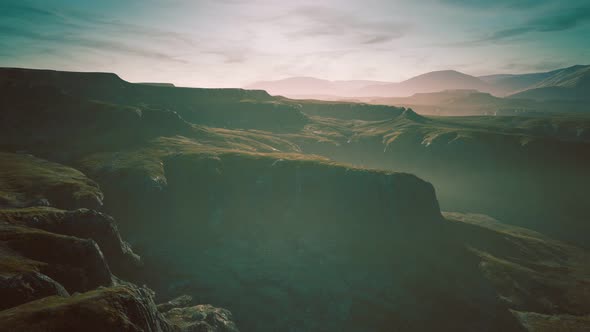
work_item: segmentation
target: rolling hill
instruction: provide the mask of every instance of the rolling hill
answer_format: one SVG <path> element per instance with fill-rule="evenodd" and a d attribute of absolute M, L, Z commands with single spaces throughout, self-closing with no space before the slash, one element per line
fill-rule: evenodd
<path fill-rule="evenodd" d="M 399 97 L 410 96 L 417 93 L 422 93 L 437 92 L 446 90 L 470 89 L 495 94 L 501 94 L 505 92 L 500 88 L 490 84 L 476 77 L 465 74 L 452 70 L 446 70 L 432 72 L 420 75 L 399 83 L 391 83 L 387 84 L 366 86 L 355 92 L 357 96 L 370 96 Z"/>

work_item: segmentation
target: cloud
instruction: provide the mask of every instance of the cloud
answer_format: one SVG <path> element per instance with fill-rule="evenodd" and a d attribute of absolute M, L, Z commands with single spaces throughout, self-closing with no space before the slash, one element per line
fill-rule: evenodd
<path fill-rule="evenodd" d="M 556 15 L 539 18 L 530 22 L 530 26 L 537 31 L 547 32 L 552 31 L 560 31 L 570 29 L 576 27 L 576 26 L 585 22 L 590 21 L 590 6 L 586 7 L 576 8 L 565 12 L 561 12 Z"/>
<path fill-rule="evenodd" d="M 554 70 L 558 68 L 563 68 L 572 64 L 566 61 L 560 61 L 552 59 L 548 59 L 531 62 L 530 59 L 521 59 L 516 62 L 512 62 L 504 64 L 500 69 L 502 70 L 522 72 L 541 72 Z"/>
<path fill-rule="evenodd" d="M 548 14 L 537 14 L 537 17 L 525 21 L 524 23 L 507 28 L 494 31 L 479 38 L 455 43 L 442 43 L 433 45 L 439 47 L 468 47 L 515 40 L 519 37 L 533 33 L 557 32 L 569 30 L 590 22 L 590 6 L 559 11 Z"/>
<path fill-rule="evenodd" d="M 478 10 L 483 9 L 497 8 L 514 9 L 520 10 L 533 8 L 534 7 L 541 7 L 548 4 L 555 3 L 555 0 L 439 0 L 443 3 L 449 4 L 457 7 L 474 9 Z M 577 1 L 575 0 L 568 0 L 571 1 Z"/>
<path fill-rule="evenodd" d="M 202 54 L 210 54 L 220 56 L 224 58 L 224 63 L 229 64 L 243 63 L 247 61 L 248 57 L 249 51 L 244 49 L 223 49 L 218 49 L 206 50 L 199 52 Z"/>
<path fill-rule="evenodd" d="M 0 0 L 0 61 L 6 65 L 36 66 L 115 71 L 138 80 L 163 80 L 204 84 L 234 85 L 238 81 L 289 75 L 324 75 L 333 79 L 368 75 L 381 80 L 406 78 L 421 71 L 458 67 L 490 72 L 507 63 L 522 71 L 528 57 L 532 66 L 547 57 L 572 64 L 589 58 L 583 42 L 588 20 L 588 0 L 429 0 L 425 1 L 395 0 L 344 1 L 334 0 L 302 0 L 293 2 L 266 0 L 53 0 Z M 458 51 L 453 46 L 464 47 Z"/>
<path fill-rule="evenodd" d="M 370 39 L 366 40 L 361 43 L 365 44 L 378 44 L 390 41 L 400 37 L 389 35 L 383 35 L 379 36 L 376 36 Z"/>
<path fill-rule="evenodd" d="M 88 12 L 57 11 L 47 8 L 36 7 L 25 3 L 15 3 L 7 2 L 0 4 L 0 18 L 4 18 L 0 24 L 0 34 L 9 39 L 18 38 L 34 42 L 36 46 L 52 46 L 56 48 L 67 46 L 73 46 L 137 56 L 166 61 L 185 63 L 187 62 L 165 51 L 151 49 L 149 40 L 158 39 L 159 43 L 153 43 L 158 47 L 163 43 L 181 43 L 192 45 L 193 41 L 190 37 L 174 32 L 156 29 L 112 20 L 107 20 L 100 16 Z"/>
<path fill-rule="evenodd" d="M 97 13 L 85 11 L 75 11 L 70 7 L 58 11 L 46 6 L 36 6 L 9 2 L 0 4 L 0 18 L 8 18 L 0 22 L 0 38 L 7 40 L 16 38 L 29 42 L 17 52 L 0 52 L 0 56 L 6 57 L 37 53 L 39 48 L 54 49 L 66 53 L 65 47 L 76 47 L 123 55 L 129 55 L 167 62 L 189 64 L 185 59 L 201 55 L 211 55 L 219 57 L 224 64 L 246 63 L 253 51 L 247 47 L 247 43 L 199 37 L 199 34 L 189 34 L 126 22 L 103 16 Z M 233 5 L 243 2 L 242 0 L 227 0 Z"/>
<path fill-rule="evenodd" d="M 376 44 L 385 43 L 403 37 L 409 29 L 409 25 L 391 20 L 374 20 L 342 10 L 332 8 L 315 6 L 303 6 L 295 9 L 283 16 L 276 19 L 283 20 L 287 18 L 297 18 L 299 21 L 295 30 L 286 34 L 291 38 L 304 38 L 328 36 L 329 37 L 349 37 L 362 44 Z"/>
<path fill-rule="evenodd" d="M 157 51 L 151 50 L 145 48 L 129 45 L 131 44 L 116 41 L 96 38 L 86 38 L 81 36 L 61 33 L 42 33 L 0 25 L 0 35 L 12 37 L 19 37 L 27 39 L 31 41 L 40 42 L 48 42 L 64 46 L 64 45 L 88 48 L 103 51 L 111 51 L 124 54 L 140 56 L 153 59 L 177 62 L 185 63 L 186 61 L 178 59 L 171 55 Z"/>
<path fill-rule="evenodd" d="M 584 7 L 556 13 L 545 17 L 540 17 L 530 20 L 521 26 L 497 31 L 488 36 L 480 41 L 498 41 L 514 37 L 533 32 L 549 32 L 562 31 L 574 28 L 579 25 L 584 23 L 590 21 L 590 7 Z"/>
<path fill-rule="evenodd" d="M 44 17 L 49 18 L 56 16 L 56 13 L 40 8 L 33 7 L 25 3 L 19 3 L 13 2 L 7 1 L 9 2 L 0 3 L 0 17 L 11 17 L 28 18 L 32 18 L 36 19 Z"/>

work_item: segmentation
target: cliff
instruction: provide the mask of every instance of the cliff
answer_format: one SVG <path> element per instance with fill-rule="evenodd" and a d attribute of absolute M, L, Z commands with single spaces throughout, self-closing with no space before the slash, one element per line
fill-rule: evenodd
<path fill-rule="evenodd" d="M 135 220 L 132 237 L 145 254 L 147 267 L 161 272 L 145 280 L 167 298 L 186 293 L 206 302 L 230 306 L 237 322 L 245 330 L 270 331 L 297 328 L 305 330 L 387 330 L 388 326 L 400 326 L 409 330 L 428 330 L 437 326 L 443 330 L 468 331 L 484 322 L 495 328 L 517 329 L 516 320 L 498 304 L 494 294 L 478 275 L 477 262 L 461 246 L 449 241 L 449 230 L 441 216 L 432 186 L 412 175 L 347 167 L 318 158 L 300 155 L 235 153 L 183 154 L 163 159 L 166 184 L 159 193 L 142 195 L 137 187 L 134 197 L 123 206 L 110 205 L 112 213 L 130 221 Z M 124 190 L 111 187 L 106 197 L 124 196 Z M 488 309 L 481 313 L 472 303 L 477 300 Z M 437 279 L 431 276 L 433 270 L 437 271 Z M 427 315 L 432 319 L 424 320 L 422 315 Z M 113 182 L 103 177 L 102 182 Z"/>
<path fill-rule="evenodd" d="M 205 331 L 224 331 L 218 325 L 202 323 L 207 317 L 192 319 L 191 324 L 184 323 L 182 317 L 170 322 L 156 309 L 153 292 L 146 288 L 140 288 L 118 277 L 137 278 L 142 272 L 141 260 L 122 239 L 114 219 L 102 213 L 85 208 L 74 210 L 61 210 L 49 205 L 63 208 L 74 207 L 100 207 L 103 195 L 97 184 L 75 169 L 28 155 L 17 155 L 2 152 L 0 156 L 0 192 L 11 207 L 0 209 L 0 329 L 8 331 L 51 331 L 74 330 L 98 331 L 113 330 L 136 331 L 187 331 L 197 324 Z M 226 320 L 230 321 L 231 313 L 226 312 Z M 190 312 L 191 308 L 173 308 Z"/>
<path fill-rule="evenodd" d="M 305 115 L 294 106 L 281 102 L 260 90 L 224 89 L 175 88 L 129 83 L 110 73 L 82 73 L 39 70 L 2 68 L 0 72 L 0 88 L 21 91 L 26 94 L 32 91 L 54 89 L 65 95 L 86 100 L 99 100 L 110 104 L 131 106 L 135 108 L 164 110 L 178 113 L 185 119 L 192 122 L 221 127 L 238 128 L 273 129 L 287 130 L 293 128 L 300 129 L 307 121 Z"/>
<path fill-rule="evenodd" d="M 364 167 L 372 167 L 411 172 L 435 185 L 442 208 L 447 210 L 485 213 L 499 218 L 507 222 L 541 231 L 563 240 L 586 246 L 584 235 L 588 229 L 585 216 L 590 213 L 585 195 L 590 182 L 586 174 L 590 163 L 590 149 L 588 137 L 590 122 L 587 118 L 562 116 L 543 118 L 505 117 L 476 117 L 454 118 L 426 117 L 404 113 L 389 120 L 345 123 L 327 118 L 317 119 L 298 135 L 289 135 L 290 139 L 298 144 L 303 152 L 325 156 L 337 161 Z"/>

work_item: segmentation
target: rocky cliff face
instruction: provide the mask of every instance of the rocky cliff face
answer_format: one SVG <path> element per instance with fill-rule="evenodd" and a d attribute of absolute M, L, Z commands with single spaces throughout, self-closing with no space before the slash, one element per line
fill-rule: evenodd
<path fill-rule="evenodd" d="M 380 105 L 372 105 L 359 103 L 339 102 L 315 101 L 308 101 L 303 100 L 299 101 L 289 101 L 297 106 L 306 114 L 324 117 L 333 118 L 344 120 L 355 120 L 372 121 L 387 120 L 397 116 L 404 112 L 404 108 Z"/>
<path fill-rule="evenodd" d="M 432 185 L 411 175 L 352 168 L 311 158 L 296 159 L 296 155 L 275 156 L 260 154 L 225 153 L 214 155 L 181 155 L 163 160 L 167 184 L 157 200 L 128 202 L 126 210 L 113 210 L 113 214 L 124 213 L 127 220 L 136 220 L 145 227 L 136 227 L 133 237 L 145 254 L 146 264 L 163 272 L 147 281 L 166 297 L 184 293 L 191 294 L 201 302 L 210 302 L 230 307 L 239 325 L 245 330 L 268 331 L 298 329 L 304 330 L 387 331 L 394 325 L 402 330 L 427 330 L 436 327 L 440 330 L 469 331 L 487 324 L 492 330 L 503 327 L 515 329 L 516 320 L 501 308 L 491 288 L 478 278 L 477 262 L 462 247 L 446 240 L 448 229 L 440 214 Z M 475 301 L 486 307 L 483 312 L 474 305 Z"/>
<path fill-rule="evenodd" d="M 70 211 L 60 210 L 47 207 L 33 207 L 21 209 L 10 209 L 0 210 L 0 219 L 15 225 L 23 226 L 63 235 L 80 238 L 90 238 L 95 241 L 108 261 L 111 268 L 116 274 L 123 277 L 132 276 L 141 266 L 140 258 L 131 249 L 129 245 L 121 239 L 117 225 L 112 217 L 96 211 L 87 209 L 81 209 Z"/>
<path fill-rule="evenodd" d="M 496 120 L 474 119 L 447 120 L 402 114 L 398 117 L 385 121 L 345 125 L 338 123 L 331 125 L 319 121 L 295 140 L 304 152 L 326 156 L 338 161 L 366 167 L 374 167 L 411 172 L 432 183 L 435 187 L 443 209 L 454 211 L 466 211 L 486 213 L 511 223 L 545 232 L 563 240 L 569 241 L 583 246 L 587 245 L 584 235 L 589 229 L 584 217 L 590 213 L 585 195 L 590 182 L 586 174 L 590 163 L 590 145 L 581 137 L 563 136 L 553 129 L 553 136 L 538 130 L 548 127 L 561 127 L 560 132 L 578 128 L 579 133 L 588 124 L 581 119 L 576 123 L 547 122 L 538 126 L 512 118 L 498 119 L 502 123 L 486 126 L 481 122 Z"/>

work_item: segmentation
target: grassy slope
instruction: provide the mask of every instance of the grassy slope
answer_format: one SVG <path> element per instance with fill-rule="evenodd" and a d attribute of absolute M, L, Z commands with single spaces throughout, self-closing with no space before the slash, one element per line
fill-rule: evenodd
<path fill-rule="evenodd" d="M 48 199 L 50 204 L 54 204 L 59 207 L 67 208 L 84 207 L 96 207 L 101 205 L 102 194 L 97 184 L 78 170 L 31 156 L 5 153 L 0 153 L 0 206 L 22 207 L 34 203 L 43 198 Z"/>
<path fill-rule="evenodd" d="M 276 135 L 298 143 L 306 141 L 324 142 L 336 145 L 344 145 L 365 138 L 374 138 L 382 141 L 385 148 L 402 134 L 411 134 L 420 136 L 424 145 L 433 142 L 436 138 L 446 136 L 458 140 L 464 139 L 485 141 L 499 137 L 508 137 L 517 144 L 525 145 L 531 142 L 548 139 L 566 142 L 590 142 L 590 117 L 581 115 L 572 116 L 568 115 L 545 117 L 425 117 L 407 112 L 403 114 L 379 121 L 345 120 L 315 116 L 310 124 L 306 125 L 301 132 L 292 134 Z"/>
<path fill-rule="evenodd" d="M 589 166 L 590 134 L 588 116 L 523 117 L 420 117 L 409 113 L 389 120 L 377 121 L 346 121 L 317 117 L 298 134 L 290 134 L 285 137 L 297 143 L 304 152 L 325 155 L 339 161 L 372 167 L 395 169 L 413 173 L 433 183 L 443 207 L 448 209 L 486 213 L 528 227 L 536 227 L 555 236 L 582 244 L 585 240 L 581 237 L 587 224 L 584 217 L 587 213 L 587 199 L 584 194 L 590 184 L 586 173 Z"/>
<path fill-rule="evenodd" d="M 588 328 L 588 308 L 590 308 L 590 254 L 586 251 L 549 238 L 536 232 L 501 223 L 487 216 L 474 214 L 444 213 L 445 218 L 455 227 L 457 240 L 463 242 L 476 255 L 481 259 L 480 268 L 484 276 L 493 284 L 502 300 L 511 310 L 524 327 L 531 331 L 581 331 Z"/>

